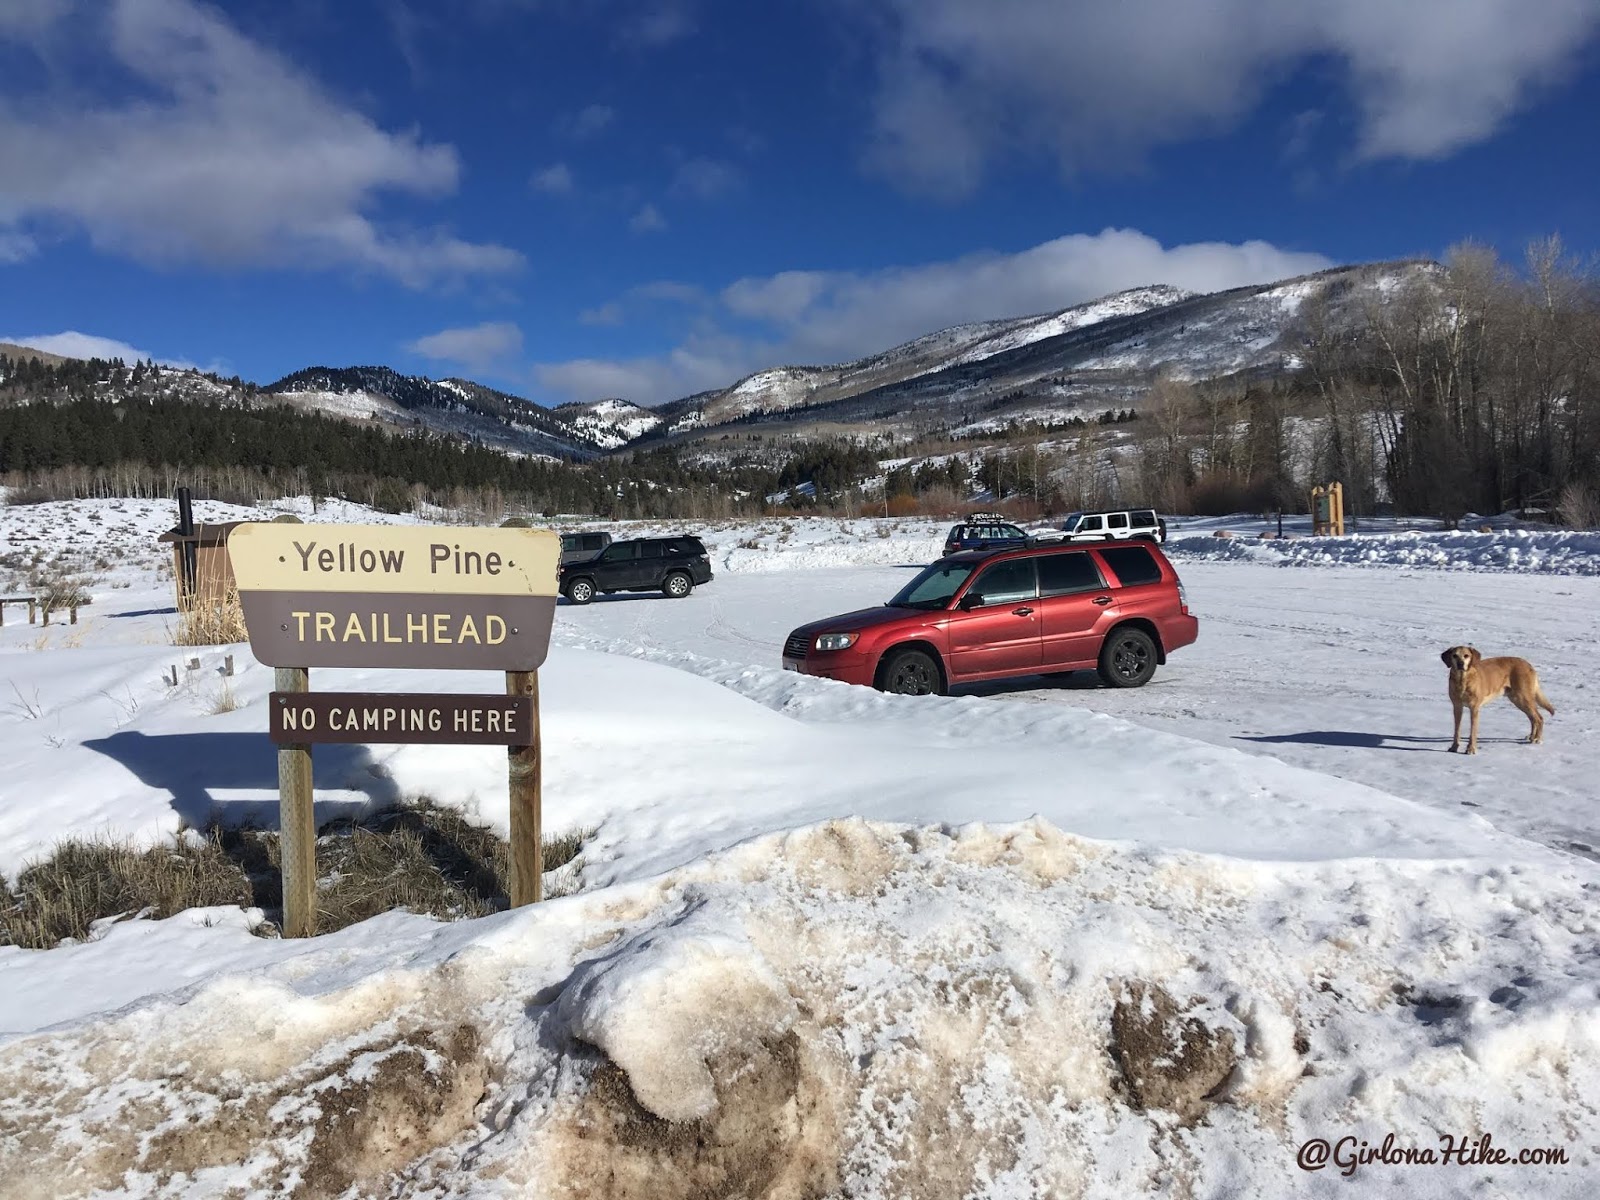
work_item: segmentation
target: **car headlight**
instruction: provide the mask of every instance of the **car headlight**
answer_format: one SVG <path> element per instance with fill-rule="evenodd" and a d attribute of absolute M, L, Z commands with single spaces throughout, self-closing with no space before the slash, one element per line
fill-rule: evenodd
<path fill-rule="evenodd" d="M 829 633 L 818 636 L 813 647 L 818 651 L 836 651 L 846 649 L 854 645 L 858 637 L 857 633 Z"/>

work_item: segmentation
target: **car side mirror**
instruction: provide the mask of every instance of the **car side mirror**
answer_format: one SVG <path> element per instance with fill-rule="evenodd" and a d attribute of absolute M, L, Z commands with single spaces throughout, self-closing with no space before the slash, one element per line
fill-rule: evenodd
<path fill-rule="evenodd" d="M 980 593 L 967 592 L 958 603 L 958 609 L 962 611 L 968 611 L 984 605 L 984 598 Z"/>

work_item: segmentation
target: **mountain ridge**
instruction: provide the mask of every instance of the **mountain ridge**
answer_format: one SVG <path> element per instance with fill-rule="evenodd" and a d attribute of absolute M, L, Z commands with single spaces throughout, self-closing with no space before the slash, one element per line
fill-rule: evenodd
<path fill-rule="evenodd" d="M 1013 424 L 1048 423 L 1107 408 L 1133 407 L 1160 373 L 1195 379 L 1294 370 L 1299 364 L 1300 312 L 1307 297 L 1323 293 L 1336 320 L 1374 294 L 1400 286 L 1407 277 L 1442 269 L 1428 259 L 1405 259 L 1337 266 L 1313 274 L 1198 294 L 1165 284 L 1147 284 L 1053 311 L 948 326 L 848 362 L 820 366 L 793 364 L 762 368 L 728 384 L 648 408 L 619 397 L 549 406 L 468 379 L 410 376 L 383 365 L 302 368 L 248 394 L 253 399 L 406 430 L 423 430 L 517 455 L 585 461 L 638 447 L 716 436 L 725 426 L 759 426 L 794 434 L 808 427 L 943 428 L 957 434 Z M 186 393 L 200 399 L 227 398 L 234 390 L 213 376 L 166 367 L 162 373 L 196 376 Z M 60 358 L 9 346 L 41 360 Z"/>

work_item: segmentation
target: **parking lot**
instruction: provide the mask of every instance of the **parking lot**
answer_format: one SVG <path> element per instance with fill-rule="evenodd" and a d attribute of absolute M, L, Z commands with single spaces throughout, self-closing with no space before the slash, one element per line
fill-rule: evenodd
<path fill-rule="evenodd" d="M 1465 805 L 1503 829 L 1587 856 L 1600 857 L 1600 815 L 1594 811 L 1588 755 L 1600 726 L 1589 649 L 1600 629 L 1600 579 L 1381 568 L 1283 568 L 1244 563 L 1177 563 L 1202 626 L 1199 642 L 1175 654 L 1147 687 L 1130 691 L 1105 690 L 1088 671 L 1067 680 L 1030 679 L 956 689 L 957 693 L 997 704 L 1073 705 L 1326 772 L 1457 812 Z M 684 601 L 648 594 L 608 596 L 581 610 L 564 604 L 557 612 L 557 641 L 629 652 L 680 654 L 776 670 L 788 630 L 818 616 L 875 606 L 894 593 L 917 565 L 720 574 Z M 1484 709 L 1482 751 L 1473 758 L 1448 754 L 1451 720 L 1440 649 L 1469 641 L 1488 654 L 1515 653 L 1533 660 L 1557 709 L 1541 747 L 1520 745 L 1527 721 L 1503 700 Z"/>

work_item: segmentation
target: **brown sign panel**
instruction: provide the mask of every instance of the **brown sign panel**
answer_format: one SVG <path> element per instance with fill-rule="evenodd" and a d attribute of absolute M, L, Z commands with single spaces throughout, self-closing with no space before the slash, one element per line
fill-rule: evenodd
<path fill-rule="evenodd" d="M 351 743 L 384 743 L 530 745 L 533 739 L 534 709 L 531 696 L 502 695 L 272 692 L 269 697 L 269 735 L 278 744 Z"/>
<path fill-rule="evenodd" d="M 553 596 L 481 596 L 437 594 L 245 592 L 240 597 L 253 654 L 262 663 L 276 667 L 364 667 L 474 669 L 532 672 L 546 659 L 556 601 Z"/>

